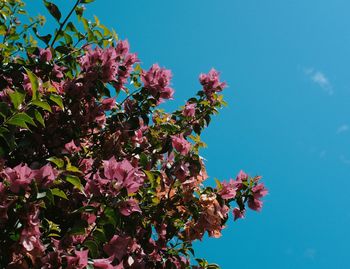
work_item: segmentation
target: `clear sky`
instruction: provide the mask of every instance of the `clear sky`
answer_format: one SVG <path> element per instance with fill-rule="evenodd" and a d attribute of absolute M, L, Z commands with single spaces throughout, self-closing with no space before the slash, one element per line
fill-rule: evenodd
<path fill-rule="evenodd" d="M 229 223 L 221 239 L 207 239 L 197 245 L 197 254 L 220 264 L 223 269 L 239 268 L 244 269 L 260 268 L 279 269 L 345 269 L 350 268 L 350 230 L 350 194 L 350 94 L 350 0 L 181 0 L 172 1 L 158 0 L 136 0 L 130 1 L 108 0 L 99 0 L 88 6 L 87 14 L 96 14 L 105 25 L 115 28 L 121 38 L 129 40 L 133 52 L 137 52 L 145 69 L 155 62 L 172 70 L 174 76 L 175 100 L 166 105 L 171 110 L 181 105 L 199 89 L 198 75 L 214 67 L 221 71 L 222 77 L 230 86 L 224 93 L 229 104 L 212 122 L 202 138 L 210 146 L 203 152 L 210 176 L 225 179 L 234 177 L 241 168 L 254 175 L 261 174 L 270 192 L 261 213 L 248 212 L 246 219 Z M 28 0 L 30 4 L 39 10 L 39 0 Z"/>

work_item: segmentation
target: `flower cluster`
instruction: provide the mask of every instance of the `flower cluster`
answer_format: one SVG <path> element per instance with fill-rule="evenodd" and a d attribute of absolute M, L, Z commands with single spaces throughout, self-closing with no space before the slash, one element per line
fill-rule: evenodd
<path fill-rule="evenodd" d="M 170 83 L 171 77 L 172 76 L 171 71 L 160 67 L 159 66 L 158 64 L 153 64 L 149 70 L 142 73 L 142 82 L 144 83 L 144 87 L 149 90 L 150 93 L 153 97 L 158 98 L 165 99 L 169 99 L 173 98 L 174 90 L 170 87 Z"/>
<path fill-rule="evenodd" d="M 196 258 L 192 245 L 195 240 L 201 240 L 205 234 L 218 238 L 232 214 L 235 220 L 244 217 L 247 208 L 260 212 L 267 191 L 259 177 L 251 177 L 242 171 L 233 180 L 218 182 L 215 188 L 205 181 L 208 177 L 201 151 L 206 145 L 201 140 L 200 134 L 210 123 L 212 117 L 224 104 L 221 92 L 226 84 L 220 80 L 219 73 L 213 69 L 207 74 L 200 74 L 200 82 L 203 88 L 180 109 L 170 113 L 158 108 L 158 104 L 174 97 L 170 71 L 155 64 L 148 70 L 143 70 L 136 55 L 130 51 L 128 42 L 119 39 L 96 19 L 89 23 L 83 16 L 84 7 L 78 3 L 75 10 L 87 33 L 80 33 L 69 18 L 63 32 L 57 30 L 55 35 L 39 36 L 36 29 L 44 22 L 39 17 L 29 26 L 15 26 L 4 36 L 7 46 L 0 47 L 0 58 L 3 63 L 0 67 L 0 226 L 0 267 L 10 269 L 49 268 L 95 268 L 99 269 L 128 268 L 218 268 L 202 259 L 196 259 L 199 265 L 191 265 Z M 45 1 L 49 13 L 59 22 L 61 14 L 55 4 Z M 21 16 L 11 4 L 5 1 L 6 18 Z M 39 49 L 28 33 L 32 27 L 40 41 L 47 44 Z M 24 4 L 21 0 L 15 0 L 17 6 Z M 9 23 L 0 25 L 5 29 Z"/>
<path fill-rule="evenodd" d="M 204 93 L 205 93 L 210 101 L 213 101 L 213 94 L 219 92 L 220 92 L 226 87 L 226 83 L 224 82 L 220 82 L 219 77 L 219 72 L 212 68 L 208 74 L 201 74 L 199 80 L 203 88 Z"/>

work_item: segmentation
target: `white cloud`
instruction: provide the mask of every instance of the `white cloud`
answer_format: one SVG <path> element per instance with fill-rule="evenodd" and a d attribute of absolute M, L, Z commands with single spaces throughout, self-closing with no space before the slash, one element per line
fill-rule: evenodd
<path fill-rule="evenodd" d="M 309 259 L 314 259 L 317 253 L 317 250 L 313 248 L 307 248 L 304 252 L 304 256 Z"/>
<path fill-rule="evenodd" d="M 334 94 L 333 88 L 329 80 L 326 75 L 322 72 L 311 68 L 306 68 L 308 69 L 304 69 L 304 72 L 311 80 L 313 82 L 323 89 L 327 94 L 332 95 Z"/>
<path fill-rule="evenodd" d="M 339 134 L 345 132 L 349 130 L 349 125 L 345 124 L 342 125 L 338 127 L 340 128 L 338 128 L 336 133 Z"/>

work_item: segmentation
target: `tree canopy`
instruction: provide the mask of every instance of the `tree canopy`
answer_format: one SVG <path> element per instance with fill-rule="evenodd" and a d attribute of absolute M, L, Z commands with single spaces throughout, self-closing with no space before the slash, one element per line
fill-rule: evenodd
<path fill-rule="evenodd" d="M 142 67 L 136 54 L 131 52 L 127 41 L 118 39 L 117 34 L 102 24 L 96 16 L 91 22 L 84 17 L 85 5 L 93 0 L 78 0 L 69 12 L 64 16 L 56 4 L 45 0 L 43 4 L 52 16 L 49 22 L 58 25 L 54 33 L 45 33 L 43 27 L 46 20 L 43 16 L 28 16 L 23 0 L 0 0 L 0 100 L 0 268 L 219 268 L 196 256 L 191 244 L 206 234 L 212 237 L 219 237 L 230 215 L 235 219 L 244 218 L 246 206 L 258 212 L 262 207 L 261 199 L 267 192 L 259 176 L 251 177 L 241 170 L 233 180 L 216 181 L 216 187 L 203 183 L 208 178 L 200 150 L 205 144 L 199 137 L 225 102 L 221 93 L 226 84 L 220 80 L 219 73 L 213 69 L 199 76 L 200 90 L 175 112 L 166 112 L 158 106 L 174 96 L 171 82 L 171 71 L 155 64 L 148 69 Z"/>

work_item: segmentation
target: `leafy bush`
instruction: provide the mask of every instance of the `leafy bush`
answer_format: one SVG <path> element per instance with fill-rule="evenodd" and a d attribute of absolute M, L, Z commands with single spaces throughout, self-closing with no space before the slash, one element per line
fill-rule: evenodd
<path fill-rule="evenodd" d="M 45 18 L 41 16 L 28 18 L 22 0 L 0 0 L 0 34 L 3 38 L 0 48 L 0 208 L 0 268 L 218 268 L 203 259 L 195 259 L 192 242 L 203 237 L 206 232 L 213 237 L 219 237 L 231 210 L 235 219 L 244 217 L 246 203 L 252 210 L 261 210 L 261 199 L 267 192 L 259 177 L 251 177 L 241 171 L 235 179 L 217 183 L 216 188 L 203 185 L 207 177 L 204 164 L 199 152 L 205 145 L 200 139 L 201 132 L 210 122 L 211 118 L 225 103 L 220 92 L 226 87 L 215 70 L 200 75 L 201 90 L 180 109 L 170 114 L 158 108 L 159 104 L 173 97 L 174 91 L 171 87 L 171 72 L 155 64 L 148 70 L 143 70 L 135 53 L 130 53 L 128 41 L 119 40 L 115 32 L 102 25 L 96 17 L 92 23 L 83 17 L 84 5 L 92 0 L 78 0 L 67 16 L 63 18 L 59 8 L 53 3 L 44 0 L 44 5 L 59 25 L 53 34 L 42 34 Z M 70 20 L 74 13 L 78 19 Z"/>

